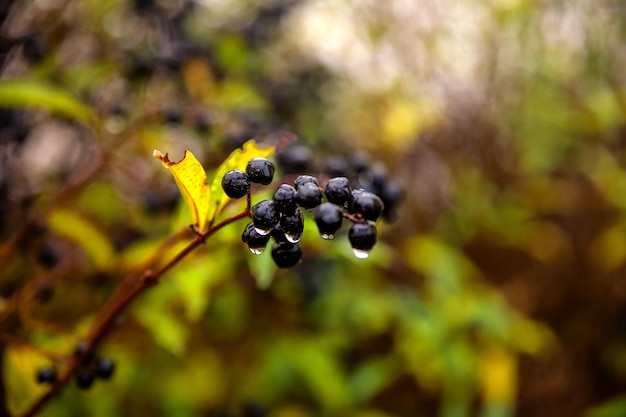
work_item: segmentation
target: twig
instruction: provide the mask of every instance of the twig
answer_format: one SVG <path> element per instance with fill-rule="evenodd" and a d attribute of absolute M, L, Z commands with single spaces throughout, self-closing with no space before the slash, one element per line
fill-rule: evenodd
<path fill-rule="evenodd" d="M 87 338 L 82 342 L 84 347 L 80 355 L 74 356 L 68 365 L 60 374 L 56 382 L 49 390 L 36 400 L 28 410 L 23 413 L 22 417 L 34 417 L 48 401 L 60 392 L 62 388 L 66 385 L 76 370 L 110 332 L 116 324 L 117 319 L 134 300 L 147 289 L 156 285 L 163 274 L 173 267 L 203 243 L 212 235 L 224 227 L 242 218 L 250 216 L 249 208 L 209 228 L 206 232 L 199 235 L 164 265 L 154 272 L 150 269 L 146 269 L 141 275 L 132 274 L 128 276 L 121 282 L 105 304 L 93 324 Z"/>

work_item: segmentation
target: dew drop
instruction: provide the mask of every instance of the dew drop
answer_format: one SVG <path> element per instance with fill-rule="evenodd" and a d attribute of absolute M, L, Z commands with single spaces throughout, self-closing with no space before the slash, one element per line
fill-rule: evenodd
<path fill-rule="evenodd" d="M 250 252 L 255 255 L 259 255 L 263 253 L 265 249 L 266 248 L 263 247 L 259 248 L 249 248 Z"/>
<path fill-rule="evenodd" d="M 370 251 L 359 249 L 353 248 L 352 251 L 356 258 L 361 259 L 365 259 L 369 257 Z"/>
<path fill-rule="evenodd" d="M 321 237 L 326 240 L 332 240 L 334 237 L 334 235 L 332 234 L 321 234 Z"/>
<path fill-rule="evenodd" d="M 256 227 L 255 226 L 255 230 L 259 235 L 264 236 L 270 233 L 271 231 L 271 229 L 263 229 Z"/>
<path fill-rule="evenodd" d="M 285 233 L 285 238 L 291 243 L 296 243 L 300 241 L 302 236 L 302 234 L 301 233 L 293 234 L 289 234 Z"/>

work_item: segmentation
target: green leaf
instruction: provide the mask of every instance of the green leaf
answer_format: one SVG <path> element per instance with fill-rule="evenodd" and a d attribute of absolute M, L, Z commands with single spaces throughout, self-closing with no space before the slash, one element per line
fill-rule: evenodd
<path fill-rule="evenodd" d="M 292 368 L 305 383 L 312 394 L 323 407 L 330 410 L 339 410 L 348 408 L 352 401 L 351 390 L 348 382 L 338 361 L 334 349 L 318 339 L 289 339 L 286 344 L 282 346 L 283 352 L 283 362 Z"/>
<path fill-rule="evenodd" d="M 134 314 L 136 318 L 150 333 L 157 344 L 171 353 L 179 357 L 184 353 L 189 335 L 189 330 L 180 319 L 168 309 L 169 300 L 172 296 L 172 286 L 168 292 L 152 292 L 146 297 L 134 309 Z"/>
<path fill-rule="evenodd" d="M 272 283 L 276 274 L 277 269 L 271 256 L 265 253 L 261 256 L 246 256 L 249 269 L 255 280 L 259 289 L 267 289 Z M 267 245 L 271 248 L 271 243 Z M 265 250 L 269 252 L 269 248 Z"/>
<path fill-rule="evenodd" d="M 351 376 L 350 383 L 353 393 L 354 398 L 364 405 L 384 389 L 387 388 L 402 371 L 402 366 L 398 358 L 393 356 L 381 356 L 367 359 L 360 363 Z"/>
<path fill-rule="evenodd" d="M 172 281 L 176 287 L 176 295 L 182 299 L 186 319 L 192 322 L 196 322 L 201 319 L 207 308 L 211 299 L 211 291 L 214 286 L 233 275 L 234 264 L 229 256 L 222 251 L 210 254 L 191 263 L 191 262 L 181 265 L 172 271 Z"/>
<path fill-rule="evenodd" d="M 153 311 L 149 312 L 143 311 L 136 315 L 142 323 L 152 334 L 157 344 L 177 356 L 181 356 L 185 349 L 188 336 L 188 330 L 183 323 L 172 315 L 161 312 L 157 312 Z"/>
<path fill-rule="evenodd" d="M 77 99 L 67 91 L 55 86 L 38 81 L 18 79 L 0 81 L 0 107 L 22 107 L 42 110 L 46 110 L 52 113 L 73 119 L 87 125 L 93 125 L 96 119 L 95 115 L 89 107 Z"/>
<path fill-rule="evenodd" d="M 75 241 L 81 246 L 98 268 L 104 268 L 114 255 L 114 250 L 113 246 L 105 234 L 90 222 L 76 213 L 71 211 L 58 209 L 49 214 L 48 223 L 50 230 Z"/>
<path fill-rule="evenodd" d="M 223 162 L 217 170 L 211 184 L 211 189 L 208 206 L 209 207 L 208 218 L 211 224 L 230 200 L 224 192 L 221 186 L 222 177 L 229 171 L 236 169 L 244 171 L 248 161 L 254 158 L 261 157 L 267 158 L 274 153 L 276 147 L 262 148 L 257 146 L 253 139 L 244 144 L 242 149 L 238 149 L 232 152 L 228 158 Z"/>
<path fill-rule="evenodd" d="M 626 413 L 626 395 L 622 394 L 607 401 L 601 405 L 595 406 L 585 412 L 584 417 L 615 417 L 624 416 Z"/>

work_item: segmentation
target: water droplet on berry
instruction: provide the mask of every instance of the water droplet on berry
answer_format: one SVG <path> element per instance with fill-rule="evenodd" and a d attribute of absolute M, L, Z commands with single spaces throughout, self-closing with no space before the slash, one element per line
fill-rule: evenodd
<path fill-rule="evenodd" d="M 370 251 L 359 249 L 353 248 L 352 251 L 356 258 L 361 259 L 365 259 L 369 257 Z"/>
<path fill-rule="evenodd" d="M 257 255 L 259 255 L 263 253 L 265 249 L 265 247 L 260 247 L 262 248 L 249 248 L 249 250 L 252 254 Z"/>
<path fill-rule="evenodd" d="M 263 229 L 256 227 L 255 226 L 255 230 L 259 235 L 264 236 L 270 233 L 271 231 L 271 229 Z"/>
<path fill-rule="evenodd" d="M 334 235 L 332 234 L 321 234 L 321 237 L 326 240 L 332 240 L 334 237 Z"/>
<path fill-rule="evenodd" d="M 291 243 L 296 243 L 300 241 L 302 236 L 302 233 L 292 234 L 285 233 L 285 238 Z"/>

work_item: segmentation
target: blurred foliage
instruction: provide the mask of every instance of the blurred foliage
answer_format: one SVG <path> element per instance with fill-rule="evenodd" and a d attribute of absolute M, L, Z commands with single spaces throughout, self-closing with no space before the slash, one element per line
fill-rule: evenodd
<path fill-rule="evenodd" d="M 167 262 L 192 239 L 191 218 L 173 180 L 151 155 L 158 148 L 178 162 L 189 149 L 205 176 L 219 180 L 219 164 L 250 139 L 271 147 L 289 130 L 312 150 L 303 172 L 327 177 L 332 162 L 366 158 L 372 183 L 382 173 L 402 184 L 405 196 L 393 222 L 379 224 L 379 242 L 366 261 L 353 258 L 344 232 L 331 241 L 321 240 L 308 213 L 303 262 L 291 270 L 276 270 L 268 254 L 252 256 L 240 240 L 245 221 L 220 230 L 129 308 L 99 350 L 118 364 L 113 379 L 81 392 L 73 383 L 44 407 L 42 416 L 256 416 L 262 407 L 270 417 L 346 416 L 367 417 L 625 416 L 626 412 L 626 280 L 626 8 L 621 0 L 534 1 L 530 0 L 419 0 L 415 1 L 303 0 L 40 0 L 0 3 L 0 416 L 19 415 L 47 389 L 34 380 L 38 368 L 52 364 L 62 368 L 100 309 L 124 277 Z M 245 203 L 226 204 L 220 193 L 214 197 L 229 217 Z M 254 188 L 254 202 L 271 195 L 272 187 Z M 276 184 L 293 180 L 292 173 L 280 166 Z"/>

